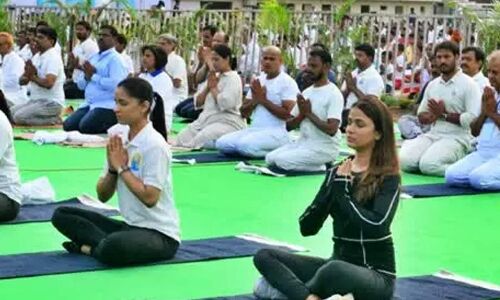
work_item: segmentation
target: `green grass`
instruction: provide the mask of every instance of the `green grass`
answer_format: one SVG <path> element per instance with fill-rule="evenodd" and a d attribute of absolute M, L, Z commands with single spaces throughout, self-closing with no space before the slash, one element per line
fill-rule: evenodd
<path fill-rule="evenodd" d="M 211 164 L 173 167 L 175 201 L 181 217 L 182 239 L 191 239 L 231 235 L 250 232 L 306 247 L 310 255 L 327 256 L 331 255 L 331 220 L 327 221 L 318 236 L 302 238 L 298 229 L 298 217 L 313 198 L 323 178 L 319 176 L 276 178 L 253 175 L 234 171 L 234 164 Z M 497 262 L 500 239 L 496 238 L 500 227 L 500 194 L 402 200 L 393 227 L 399 276 L 427 274 L 444 269 L 467 276 L 500 284 L 500 266 Z M 0 280 L 0 299 L 97 299 L 116 300 L 190 299 L 250 292 L 254 281 L 259 276 L 253 267 L 251 257 L 216 261 L 145 267 L 5 280 Z M 23 181 L 47 175 L 57 192 L 58 199 L 64 199 L 84 193 L 95 195 L 95 184 L 101 171 L 104 155 L 104 149 L 78 149 L 55 146 L 36 146 L 28 142 L 16 141 L 17 156 Z M 63 237 L 48 223 L 26 224 L 0 226 L 0 255 L 28 252 L 59 250 Z M 415 184 L 440 182 L 444 179 L 408 174 L 403 174 L 403 184 Z M 64 169 L 90 169 L 56 171 Z M 116 206 L 116 198 L 110 202 Z"/>

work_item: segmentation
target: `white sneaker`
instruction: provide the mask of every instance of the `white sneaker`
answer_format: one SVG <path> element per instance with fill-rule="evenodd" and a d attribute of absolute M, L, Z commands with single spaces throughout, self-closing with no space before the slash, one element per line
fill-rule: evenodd
<path fill-rule="evenodd" d="M 355 300 L 352 294 L 350 293 L 343 296 L 338 294 L 336 294 L 330 297 L 323 300 Z"/>
<path fill-rule="evenodd" d="M 255 283 L 253 291 L 255 296 L 258 298 L 266 299 L 281 300 L 285 300 L 288 298 L 278 290 L 272 286 L 267 282 L 267 280 L 262 277 L 255 282 Z"/>

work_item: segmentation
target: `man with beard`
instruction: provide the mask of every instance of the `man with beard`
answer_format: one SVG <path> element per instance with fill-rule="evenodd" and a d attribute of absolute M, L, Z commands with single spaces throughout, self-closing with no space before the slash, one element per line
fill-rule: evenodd
<path fill-rule="evenodd" d="M 481 94 L 484 89 L 489 83 L 488 78 L 485 77 L 481 70 L 485 61 L 486 57 L 484 51 L 477 47 L 467 47 L 462 50 L 461 62 L 461 66 L 462 70 L 465 74 L 470 76 L 478 84 Z"/>
<path fill-rule="evenodd" d="M 72 78 L 65 83 L 64 90 L 66 99 L 80 99 L 84 98 L 84 94 L 82 90 L 78 89 L 76 82 L 78 78 L 83 72 L 82 64 L 95 54 L 99 52 L 98 44 L 90 37 L 92 30 L 91 25 L 87 22 L 82 20 L 76 24 L 75 29 L 76 36 L 79 42 L 68 55 L 67 72 L 69 77 L 72 73 Z"/>
<path fill-rule="evenodd" d="M 113 110 L 115 106 L 115 90 L 119 82 L 126 78 L 128 74 L 119 54 L 114 48 L 116 36 L 119 34 L 114 27 L 109 25 L 103 25 L 100 29 L 98 39 L 99 53 L 94 54 L 90 59 L 84 62 L 82 66 L 83 72 L 79 76 L 76 82 L 79 89 L 85 90 L 85 101 L 82 106 L 64 121 L 63 127 L 65 131 L 80 131 L 81 133 L 94 134 L 105 133 L 112 126 L 117 123 L 117 119 Z"/>
<path fill-rule="evenodd" d="M 291 113 L 294 117 L 287 122 L 287 129 L 292 130 L 300 127 L 300 138 L 296 141 L 284 145 L 266 155 L 266 163 L 271 167 L 275 167 L 288 171 L 315 171 L 326 170 L 326 164 L 333 162 L 338 154 L 338 150 L 341 134 L 337 132 L 341 121 L 343 106 L 343 98 L 342 94 L 335 84 L 331 83 L 328 78 L 328 73 L 331 67 L 332 61 L 331 55 L 323 49 L 316 49 L 309 53 L 306 71 L 313 84 L 304 91 L 302 95 L 297 95 L 297 103 Z"/>
<path fill-rule="evenodd" d="M 488 86 L 484 89 L 482 100 L 481 114 L 471 125 L 472 134 L 478 137 L 478 143 L 477 150 L 449 167 L 446 171 L 446 182 L 451 185 L 464 186 L 471 186 L 476 189 L 493 190 L 500 190 L 500 88 L 500 51 L 496 50 L 490 55 L 488 63 L 488 78 L 493 88 Z"/>
<path fill-rule="evenodd" d="M 376 97 L 377 99 L 381 96 L 385 89 L 384 81 L 374 66 L 373 63 L 375 52 L 374 48 L 370 45 L 366 44 L 362 44 L 355 47 L 355 56 L 357 68 L 351 73 L 347 72 L 345 75 L 345 82 L 342 89 L 346 102 L 345 109 L 342 115 L 342 131 L 347 125 L 347 116 L 348 118 L 350 108 L 359 100 Z"/>
<path fill-rule="evenodd" d="M 478 86 L 471 77 L 464 74 L 457 66 L 460 55 L 458 45 L 449 40 L 437 45 L 435 49 L 435 56 L 441 72 L 441 76 L 430 83 L 425 92 L 418 110 L 418 117 L 421 124 L 426 125 L 431 124 L 430 131 L 414 139 L 405 141 L 402 146 L 400 153 L 401 168 L 408 172 L 420 172 L 428 175 L 443 176 L 447 167 L 464 157 L 471 149 L 472 136 L 470 129 L 471 123 L 479 116 L 481 109 L 481 95 Z"/>
<path fill-rule="evenodd" d="M 263 49 L 261 59 L 262 69 L 263 73 L 256 79 L 252 81 L 250 90 L 247 94 L 245 99 L 239 111 L 244 119 L 251 117 L 252 122 L 250 127 L 242 130 L 227 134 L 218 139 L 216 143 L 216 148 L 224 154 L 233 155 L 241 155 L 249 157 L 263 157 L 270 152 L 289 142 L 289 138 L 286 128 L 286 122 L 290 117 L 290 112 L 295 104 L 297 95 L 299 91 L 297 84 L 289 75 L 281 71 L 282 65 L 282 54 L 280 49 L 274 46 L 269 46 Z"/>

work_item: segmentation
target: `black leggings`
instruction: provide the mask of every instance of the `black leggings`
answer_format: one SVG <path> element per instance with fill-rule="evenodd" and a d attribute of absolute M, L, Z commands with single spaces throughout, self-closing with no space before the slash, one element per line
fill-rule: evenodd
<path fill-rule="evenodd" d="M 259 271 L 270 284 L 292 300 L 305 300 L 311 293 L 324 299 L 336 294 L 346 295 L 351 292 L 356 300 L 383 300 L 392 298 L 394 286 L 394 279 L 373 270 L 355 265 L 341 260 L 325 259 L 294 254 L 279 250 L 265 249 L 258 252 L 254 258 L 254 264 Z"/>
<path fill-rule="evenodd" d="M 82 209 L 70 207 L 60 207 L 54 213 L 52 219 L 52 223 L 60 232 L 78 245 L 87 245 L 91 247 L 91 255 L 101 262 L 113 266 L 120 266 L 136 264 L 141 264 L 174 258 L 179 245 L 177 241 L 155 230 L 131 226 L 122 221 L 112 219 L 94 212 Z"/>
<path fill-rule="evenodd" d="M 16 218 L 18 214 L 20 209 L 20 205 L 16 202 L 4 194 L 0 192 L 0 222 L 3 222 L 10 221 Z"/>

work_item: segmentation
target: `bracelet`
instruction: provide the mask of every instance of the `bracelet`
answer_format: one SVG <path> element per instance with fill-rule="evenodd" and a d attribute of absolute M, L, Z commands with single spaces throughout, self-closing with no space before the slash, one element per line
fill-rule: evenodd
<path fill-rule="evenodd" d="M 125 172 L 129 171 L 130 169 L 130 167 L 128 166 L 122 166 L 124 167 L 119 167 L 117 171 L 117 174 L 120 175 Z"/>
<path fill-rule="evenodd" d="M 118 175 L 118 172 L 115 170 L 110 169 L 112 168 L 108 168 L 108 173 L 112 175 L 116 175 L 114 176 Z"/>

